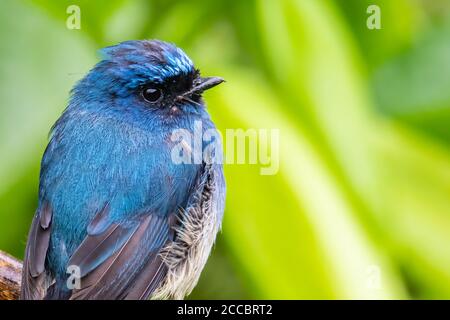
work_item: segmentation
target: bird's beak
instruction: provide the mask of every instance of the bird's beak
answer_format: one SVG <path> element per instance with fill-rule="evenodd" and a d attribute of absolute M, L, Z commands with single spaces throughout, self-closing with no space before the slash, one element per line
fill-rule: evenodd
<path fill-rule="evenodd" d="M 184 94 L 184 96 L 189 96 L 195 94 L 201 94 L 205 91 L 218 85 L 225 81 L 223 78 L 217 77 L 201 77 L 194 81 L 194 85 L 189 91 Z"/>

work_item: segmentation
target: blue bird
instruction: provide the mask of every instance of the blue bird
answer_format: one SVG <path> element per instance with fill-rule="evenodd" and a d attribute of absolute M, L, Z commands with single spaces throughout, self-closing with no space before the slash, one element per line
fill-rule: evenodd
<path fill-rule="evenodd" d="M 25 254 L 21 295 L 22 299 L 181 299 L 192 291 L 207 260 L 223 217 L 225 194 L 225 184 L 221 161 L 210 161 L 213 157 L 221 159 L 221 139 L 202 140 L 201 153 L 207 148 L 214 150 L 199 161 L 174 161 L 176 146 L 183 145 L 180 152 L 191 156 L 193 151 L 189 141 L 174 141 L 173 133 L 180 129 L 193 133 L 197 124 L 201 125 L 202 134 L 209 130 L 216 132 L 202 98 L 202 92 L 221 83 L 223 79 L 216 77 L 202 77 L 189 58 L 182 50 L 171 44 L 156 40 L 128 41 L 102 49 L 103 59 L 74 87 L 67 107 L 52 129 L 50 139 L 41 163 L 38 206 L 31 225 Z"/>

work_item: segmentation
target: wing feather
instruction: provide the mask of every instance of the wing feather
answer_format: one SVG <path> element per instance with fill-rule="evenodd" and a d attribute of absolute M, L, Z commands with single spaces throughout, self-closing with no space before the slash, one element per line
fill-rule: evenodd
<path fill-rule="evenodd" d="M 45 273 L 45 262 L 50 240 L 52 215 L 52 211 L 50 206 L 46 201 L 41 208 L 36 213 L 33 219 L 28 239 L 23 266 L 23 270 L 21 290 L 21 299 L 28 300 L 42 299 L 44 296 L 47 288 L 46 287 L 47 277 Z"/>
<path fill-rule="evenodd" d="M 161 265 L 157 254 L 166 241 L 168 240 L 169 230 L 167 218 L 158 216 L 155 214 L 148 214 L 138 220 L 134 227 L 130 228 L 131 232 L 119 232 L 125 227 L 113 225 L 105 232 L 110 235 L 108 239 L 103 239 L 102 235 L 96 236 L 88 236 L 73 255 L 77 257 L 83 257 L 84 248 L 97 248 L 87 254 L 92 257 L 102 255 L 106 248 L 103 244 L 106 242 L 110 244 L 122 243 L 118 250 L 109 250 L 112 254 L 105 260 L 100 263 L 92 270 L 87 273 L 82 271 L 81 288 L 74 291 L 71 299 L 117 299 L 124 298 L 127 294 L 127 289 L 134 284 L 143 270 L 145 265 Z M 71 259 L 71 263 L 83 262 L 86 259 Z M 153 269 L 154 274 L 162 272 L 159 267 Z M 96 242 L 100 239 L 102 245 L 93 245 L 92 242 Z M 110 231 L 113 227 L 115 231 Z"/>

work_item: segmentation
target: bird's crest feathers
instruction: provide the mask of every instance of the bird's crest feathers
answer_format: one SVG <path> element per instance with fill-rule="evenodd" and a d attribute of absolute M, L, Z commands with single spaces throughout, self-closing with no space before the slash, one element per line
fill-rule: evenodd
<path fill-rule="evenodd" d="M 129 86 L 136 86 L 149 81 L 157 83 L 162 83 L 167 79 L 179 75 L 191 73 L 195 71 L 194 65 L 190 58 L 179 48 L 172 44 L 157 40 L 145 40 L 139 41 L 134 40 L 123 42 L 117 45 L 106 47 L 100 50 L 100 55 L 103 59 L 97 66 L 107 65 L 113 71 L 115 76 L 122 79 L 135 80 L 132 82 L 128 81 Z"/>

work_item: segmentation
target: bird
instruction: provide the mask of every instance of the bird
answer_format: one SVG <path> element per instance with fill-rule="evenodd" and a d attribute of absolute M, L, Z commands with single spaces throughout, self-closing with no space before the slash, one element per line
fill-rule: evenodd
<path fill-rule="evenodd" d="M 72 89 L 67 106 L 50 131 L 49 141 L 42 158 L 39 179 L 38 203 L 30 228 L 24 258 L 21 291 L 21 300 L 107 300 L 182 299 L 193 290 L 207 261 L 222 223 L 226 190 L 222 160 L 222 145 L 220 139 L 201 140 L 200 161 L 188 161 L 194 152 L 189 140 L 173 140 L 174 132 L 194 133 L 196 126 L 201 128 L 201 135 L 208 131 L 218 132 L 207 110 L 202 93 L 225 81 L 219 77 L 203 77 L 185 52 L 174 44 L 158 40 L 130 40 L 100 49 L 101 59 Z M 186 161 L 174 161 L 181 153 Z"/>

